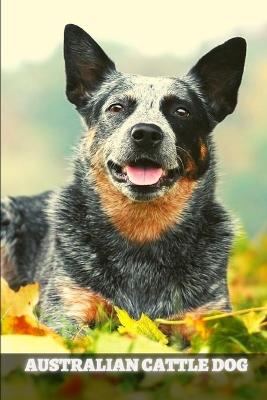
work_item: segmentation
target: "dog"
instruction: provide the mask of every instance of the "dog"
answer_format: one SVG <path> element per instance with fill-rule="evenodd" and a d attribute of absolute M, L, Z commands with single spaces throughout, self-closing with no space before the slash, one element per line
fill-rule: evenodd
<path fill-rule="evenodd" d="M 48 192 L 35 196 L 8 197 L 2 200 L 2 247 L 3 275 L 14 289 L 31 282 L 39 282 L 41 287 L 40 304 L 40 319 L 59 332 L 67 321 L 73 326 L 94 324 L 100 317 L 100 309 L 109 316 L 115 305 L 125 310 L 136 320 L 143 312 L 152 318 L 181 318 L 188 310 L 231 310 L 227 282 L 227 263 L 234 233 L 231 217 L 216 198 L 216 158 L 212 132 L 217 124 L 234 111 L 243 72 L 246 52 L 246 42 L 243 38 L 235 37 L 216 47 L 203 56 L 184 77 L 146 77 L 118 72 L 113 62 L 90 36 L 78 26 L 70 24 L 65 27 L 64 50 L 67 98 L 76 108 L 87 128 L 76 149 L 71 182 L 56 192 Z"/>

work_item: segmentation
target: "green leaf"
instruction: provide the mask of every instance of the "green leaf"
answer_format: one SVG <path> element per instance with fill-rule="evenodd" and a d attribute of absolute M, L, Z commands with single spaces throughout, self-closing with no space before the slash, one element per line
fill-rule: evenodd
<path fill-rule="evenodd" d="M 205 340 L 197 334 L 192 338 L 191 345 L 191 352 L 229 353 L 236 353 L 240 352 L 247 353 L 262 352 L 267 351 L 267 341 L 263 334 L 260 332 L 249 333 L 248 329 L 240 317 L 229 317 L 227 318 L 210 321 L 209 320 L 207 325 L 212 329 L 211 335 Z"/>
<path fill-rule="evenodd" d="M 165 353 L 172 353 L 176 351 L 174 349 L 158 342 L 153 341 L 144 336 L 138 335 L 134 337 L 126 336 L 122 336 L 116 332 L 111 333 L 99 333 L 95 340 L 93 348 L 93 353 L 158 353 L 156 354 Z"/>

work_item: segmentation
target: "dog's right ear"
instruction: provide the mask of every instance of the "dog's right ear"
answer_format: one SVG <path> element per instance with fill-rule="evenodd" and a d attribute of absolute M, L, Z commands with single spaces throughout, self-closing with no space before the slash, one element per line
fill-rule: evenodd
<path fill-rule="evenodd" d="M 190 71 L 188 75 L 199 83 L 208 100 L 211 111 L 217 122 L 222 121 L 226 116 L 234 111 L 237 103 L 238 90 L 241 82 L 244 67 L 246 52 L 246 41 L 240 37 L 235 37 L 216 47 L 202 57 Z"/>
<path fill-rule="evenodd" d="M 66 75 L 66 94 L 69 101 L 78 107 L 82 107 L 87 99 L 88 93 L 96 88 L 104 79 L 107 74 L 115 70 L 115 65 L 108 57 L 101 48 L 84 30 L 77 26 L 69 23 L 65 28 L 64 35 L 64 52 Z"/>

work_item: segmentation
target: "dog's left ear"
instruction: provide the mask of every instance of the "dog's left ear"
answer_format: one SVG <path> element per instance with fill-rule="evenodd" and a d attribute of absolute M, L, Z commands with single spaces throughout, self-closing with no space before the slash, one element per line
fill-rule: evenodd
<path fill-rule="evenodd" d="M 208 104 L 215 119 L 218 122 L 222 121 L 226 116 L 234 111 L 237 101 L 238 90 L 241 82 L 243 72 L 246 53 L 246 41 L 240 37 L 235 37 L 218 46 L 202 57 L 194 67 L 190 71 L 188 75 L 198 82 L 202 91 L 208 99 Z"/>
<path fill-rule="evenodd" d="M 66 75 L 66 93 L 68 100 L 77 106 L 75 107 L 80 107 L 85 104 L 88 94 L 100 84 L 110 72 L 115 71 L 115 65 L 108 57 L 97 43 L 84 30 L 77 26 L 69 23 L 65 28 L 64 35 L 64 52 Z"/>

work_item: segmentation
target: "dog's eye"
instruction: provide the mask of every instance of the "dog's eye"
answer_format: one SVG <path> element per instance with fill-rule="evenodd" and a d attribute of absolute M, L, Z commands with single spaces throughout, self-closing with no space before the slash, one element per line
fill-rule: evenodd
<path fill-rule="evenodd" d="M 117 103 L 115 104 L 113 104 L 109 106 L 107 110 L 110 112 L 115 113 L 121 112 L 123 110 L 123 106 L 121 104 Z"/>
<path fill-rule="evenodd" d="M 184 108 L 180 107 L 176 109 L 175 114 L 179 116 L 179 117 L 186 118 L 191 114 Z"/>

